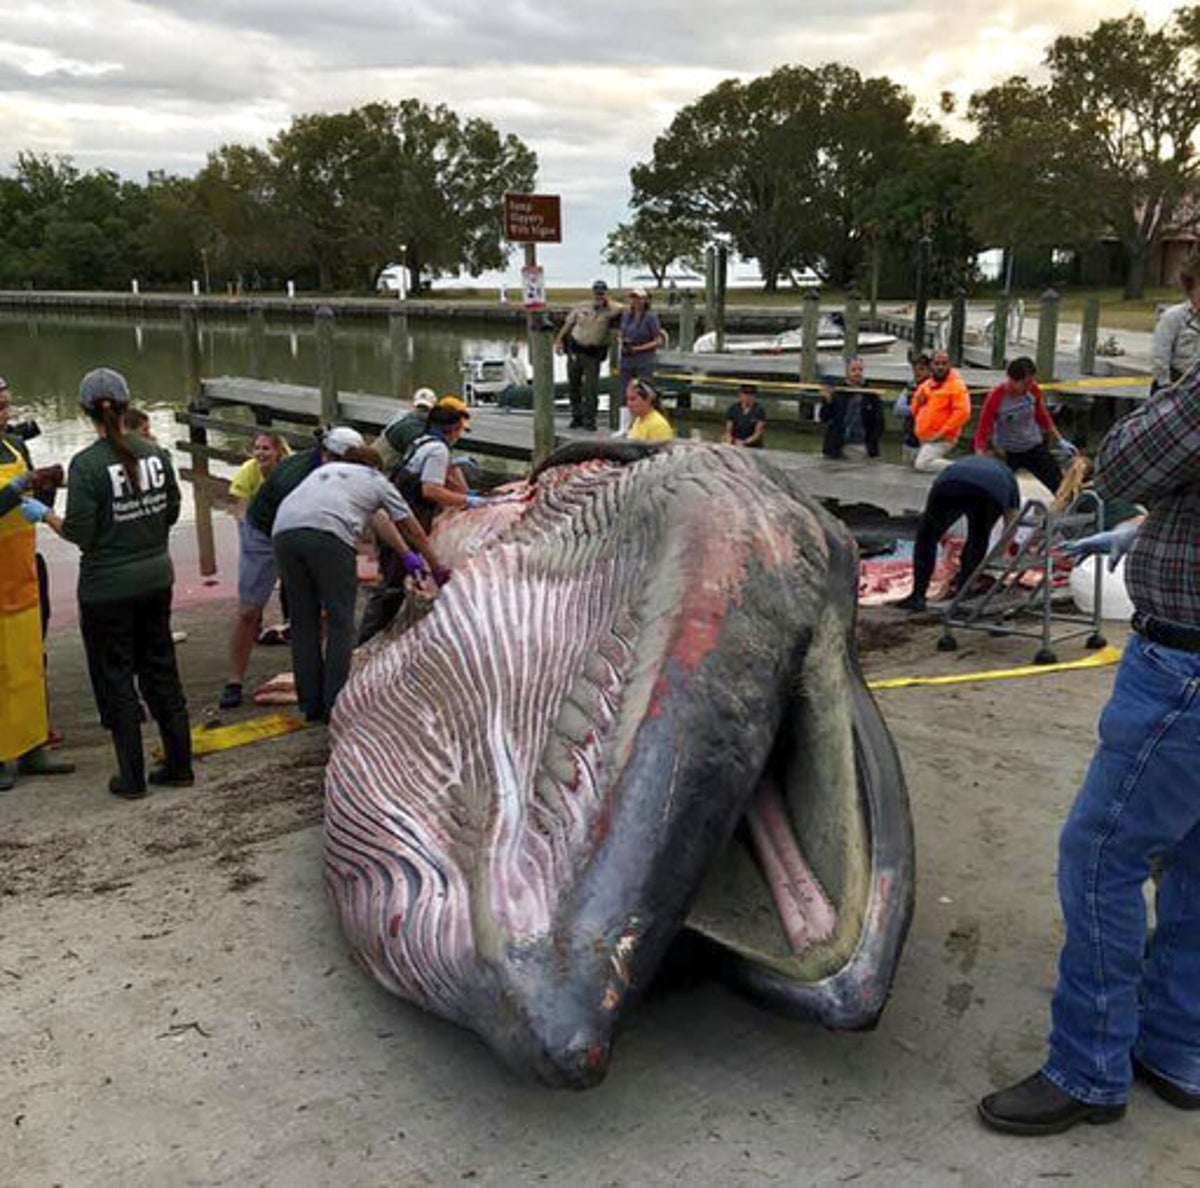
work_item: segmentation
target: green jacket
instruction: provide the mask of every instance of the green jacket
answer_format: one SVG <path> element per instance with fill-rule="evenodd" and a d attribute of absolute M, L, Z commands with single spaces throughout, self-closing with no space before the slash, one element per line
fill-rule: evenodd
<path fill-rule="evenodd" d="M 272 470 L 259 490 L 251 500 L 246 513 L 246 522 L 265 535 L 270 536 L 280 504 L 307 476 L 321 464 L 321 455 L 319 447 L 314 449 L 291 455 L 280 460 Z"/>
<path fill-rule="evenodd" d="M 180 515 L 180 490 L 168 453 L 142 437 L 130 436 L 125 439 L 139 460 L 139 493 L 133 490 L 115 451 L 103 437 L 73 457 L 68 474 L 67 508 L 61 534 L 82 550 L 77 594 L 81 603 L 112 602 L 159 591 L 172 585 L 173 572 L 168 551 L 169 531 Z"/>

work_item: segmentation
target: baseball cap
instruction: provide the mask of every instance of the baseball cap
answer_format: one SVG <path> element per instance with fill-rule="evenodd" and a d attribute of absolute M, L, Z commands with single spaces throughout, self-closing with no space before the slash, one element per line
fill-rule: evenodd
<path fill-rule="evenodd" d="M 638 286 L 630 289 L 629 292 L 631 297 L 636 297 L 649 300 L 648 291 L 643 287 Z"/>
<path fill-rule="evenodd" d="M 470 408 L 461 398 L 451 395 L 447 395 L 440 398 L 437 402 L 436 407 L 450 410 L 458 413 L 465 426 L 469 426 L 470 416 Z"/>
<path fill-rule="evenodd" d="M 741 381 L 738 386 L 738 392 L 744 392 L 750 394 L 756 394 L 758 389 L 755 383 L 747 381 Z"/>
<path fill-rule="evenodd" d="M 435 392 L 430 388 L 426 387 L 422 387 L 415 392 L 412 399 L 412 404 L 415 409 L 431 409 L 437 402 L 437 398 Z"/>
<path fill-rule="evenodd" d="M 81 380 L 79 390 L 79 402 L 84 409 L 90 412 L 94 411 L 100 402 L 105 399 L 110 400 L 114 406 L 123 407 L 130 402 L 130 394 L 126 380 L 120 372 L 106 367 L 100 367 L 87 372 Z"/>
<path fill-rule="evenodd" d="M 344 426 L 336 426 L 326 431 L 322 438 L 321 445 L 326 452 L 336 457 L 343 457 L 351 448 L 363 448 L 365 444 L 363 437 L 357 430 Z"/>
<path fill-rule="evenodd" d="M 602 279 L 597 279 L 592 286 L 592 292 L 607 292 L 608 288 L 607 282 Z"/>

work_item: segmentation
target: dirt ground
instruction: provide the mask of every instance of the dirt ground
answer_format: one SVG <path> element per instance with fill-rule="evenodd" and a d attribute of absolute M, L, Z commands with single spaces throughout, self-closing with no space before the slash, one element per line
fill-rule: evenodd
<path fill-rule="evenodd" d="M 550 1091 L 512 1079 L 474 1037 L 389 996 L 351 965 L 323 895 L 320 817 L 324 732 L 314 730 L 204 758 L 194 790 L 169 790 L 132 805 L 106 795 L 109 755 L 89 696 L 77 631 L 71 626 L 51 633 L 52 716 L 80 768 L 75 776 L 24 780 L 0 802 L 0 1185 L 119 1185 L 766 1184 L 1011 1185 L 1066 1180 L 1092 1185 L 1200 1183 L 1200 1139 L 1193 1121 L 1136 1086 L 1125 1121 L 1041 1141 L 1006 1139 L 982 1131 L 973 1114 L 978 1095 L 1033 1070 L 1041 1058 L 1059 929 L 1054 883 L 1056 833 L 1086 764 L 1113 668 L 1031 679 L 879 693 L 905 763 L 918 835 L 918 907 L 891 1003 L 877 1032 L 843 1037 L 768 1015 L 712 983 L 677 989 L 647 999 L 618 1044 L 608 1081 L 585 1095 Z M 935 652 L 936 627 L 879 610 L 865 615 L 864 661 L 869 677 L 978 670 L 1029 660 L 1031 642 L 965 636 L 957 653 Z M 179 650 L 195 721 L 210 713 L 222 680 L 229 605 L 216 602 L 176 614 L 188 637 Z M 253 675 L 288 666 L 285 650 L 257 648 Z M 1061 659 L 1082 655 L 1079 644 L 1064 645 Z"/>

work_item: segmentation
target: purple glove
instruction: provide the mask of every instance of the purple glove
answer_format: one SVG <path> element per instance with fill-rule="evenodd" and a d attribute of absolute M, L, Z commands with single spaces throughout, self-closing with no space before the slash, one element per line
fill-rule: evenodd
<path fill-rule="evenodd" d="M 436 566 L 432 572 L 432 576 L 439 587 L 445 586 L 451 578 L 452 572 L 448 567 L 442 566 Z"/>
<path fill-rule="evenodd" d="M 427 572 L 428 568 L 424 558 L 414 551 L 410 550 L 400 555 L 401 565 L 407 574 L 414 576 Z"/>
<path fill-rule="evenodd" d="M 31 473 L 27 471 L 12 478 L 6 488 L 15 494 L 19 494 L 25 490 L 30 486 L 32 479 Z"/>

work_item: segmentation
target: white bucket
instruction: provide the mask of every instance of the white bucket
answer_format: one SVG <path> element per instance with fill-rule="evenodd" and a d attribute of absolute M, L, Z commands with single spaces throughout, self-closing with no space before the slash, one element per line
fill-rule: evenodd
<path fill-rule="evenodd" d="M 1121 558 L 1112 572 L 1107 569 L 1107 556 L 1095 555 L 1081 559 L 1072 569 L 1069 580 L 1070 591 L 1077 607 L 1084 615 L 1091 615 L 1094 610 L 1095 565 L 1102 566 L 1102 620 L 1129 622 L 1135 609 L 1127 591 L 1125 579 L 1125 558 Z"/>

